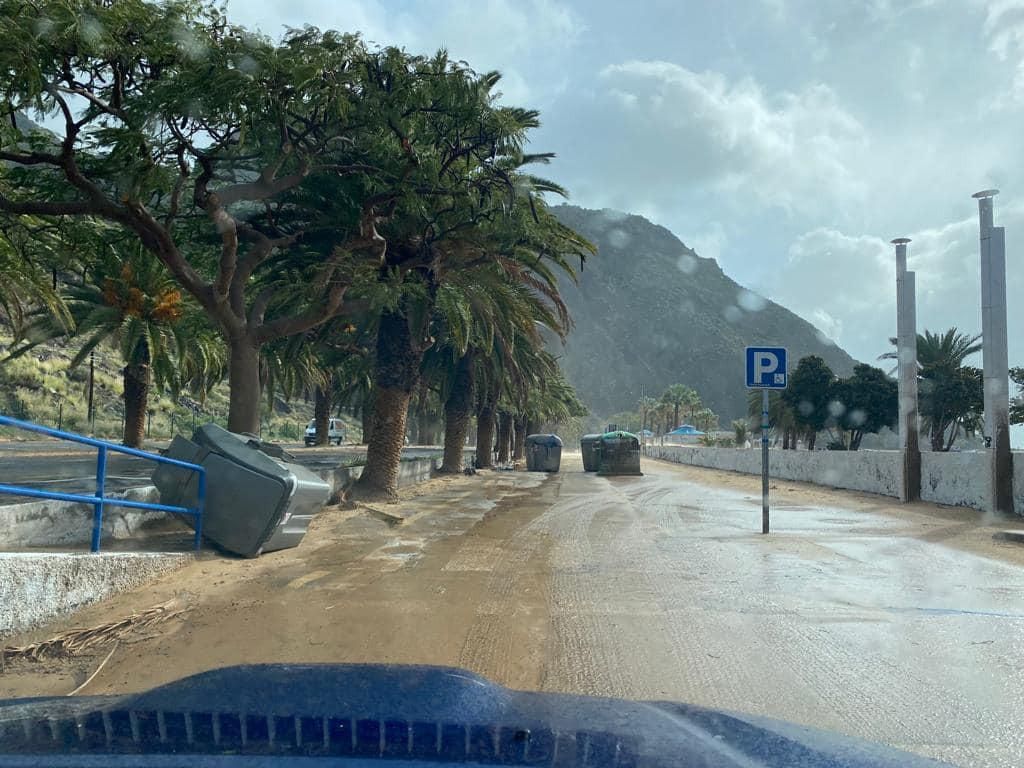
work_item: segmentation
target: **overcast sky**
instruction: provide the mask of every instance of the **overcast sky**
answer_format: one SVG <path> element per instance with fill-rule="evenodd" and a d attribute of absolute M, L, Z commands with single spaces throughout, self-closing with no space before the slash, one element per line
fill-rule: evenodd
<path fill-rule="evenodd" d="M 910 266 L 917 271 L 919 328 L 980 331 L 976 191 L 997 186 L 996 223 L 1007 227 L 1011 365 L 1024 365 L 1019 296 L 1024 288 L 1024 151 L 1024 0 L 634 0 L 471 0 L 233 0 L 228 12 L 236 20 L 277 36 L 287 24 L 360 30 L 368 40 L 428 53 L 442 46 L 479 70 L 500 69 L 506 101 L 540 109 L 545 126 L 536 134 L 532 148 L 558 153 L 548 175 L 569 186 L 574 204 L 639 213 L 670 229 L 702 255 L 716 258 L 731 277 L 799 313 L 859 359 L 874 361 L 895 331 L 893 237 L 911 237 Z"/>

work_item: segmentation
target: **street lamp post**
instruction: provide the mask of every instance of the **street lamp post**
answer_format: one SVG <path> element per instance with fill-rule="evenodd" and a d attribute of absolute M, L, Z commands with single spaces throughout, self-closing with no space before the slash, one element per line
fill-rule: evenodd
<path fill-rule="evenodd" d="M 897 339 L 899 432 L 902 470 L 901 500 L 907 502 L 920 499 L 921 481 L 921 461 L 919 443 L 917 375 L 916 290 L 915 273 L 907 270 L 907 246 L 911 241 L 907 238 L 897 238 L 891 241 L 895 247 L 897 287 Z"/>
<path fill-rule="evenodd" d="M 990 463 L 989 510 L 1013 513 L 1012 468 L 1012 456 L 1010 450 L 1008 411 L 1009 407 L 1005 245 L 1005 228 L 993 226 L 993 199 L 999 190 L 991 189 L 975 193 L 972 197 L 978 201 L 979 212 L 983 366 L 985 432 L 991 446 Z"/>

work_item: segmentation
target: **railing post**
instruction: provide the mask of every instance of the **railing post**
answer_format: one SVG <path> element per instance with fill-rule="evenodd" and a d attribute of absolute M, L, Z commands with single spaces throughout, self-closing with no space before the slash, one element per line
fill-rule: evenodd
<path fill-rule="evenodd" d="M 97 500 L 94 505 L 94 515 L 91 550 L 94 554 L 99 552 L 103 518 L 105 485 L 107 454 L 106 446 L 100 446 L 97 453 L 96 494 Z"/>
<path fill-rule="evenodd" d="M 205 512 L 206 484 L 206 472 L 203 470 L 198 472 L 197 507 L 197 512 L 194 529 L 195 530 L 194 543 L 194 547 L 196 551 L 200 550 L 202 533 L 203 519 Z"/>

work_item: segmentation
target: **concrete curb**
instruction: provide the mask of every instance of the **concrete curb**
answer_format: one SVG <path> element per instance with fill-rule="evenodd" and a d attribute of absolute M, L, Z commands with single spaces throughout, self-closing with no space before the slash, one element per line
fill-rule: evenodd
<path fill-rule="evenodd" d="M 139 586 L 160 575 L 177 569 L 193 561 L 193 555 L 186 553 L 117 553 L 0 553 L 0 632 L 0 637 L 28 630 L 110 596 Z"/>
<path fill-rule="evenodd" d="M 993 538 L 997 540 L 1007 541 L 1024 544 L 1024 530 L 1004 530 L 998 532 L 993 535 Z"/>

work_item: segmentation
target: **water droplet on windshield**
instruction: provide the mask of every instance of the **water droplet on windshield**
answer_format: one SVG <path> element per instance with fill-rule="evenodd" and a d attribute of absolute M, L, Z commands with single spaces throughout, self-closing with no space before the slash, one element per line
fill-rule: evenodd
<path fill-rule="evenodd" d="M 697 269 L 698 263 L 696 257 L 689 253 L 684 253 L 679 258 L 677 262 L 678 268 L 685 274 L 692 274 Z"/>
<path fill-rule="evenodd" d="M 608 240 L 612 247 L 618 249 L 623 249 L 629 244 L 631 237 L 628 233 L 621 229 L 615 228 L 608 235 Z"/>
<path fill-rule="evenodd" d="M 755 312 L 763 310 L 767 304 L 767 300 L 763 297 L 743 288 L 738 294 L 737 301 L 738 305 L 743 309 L 749 312 Z"/>

